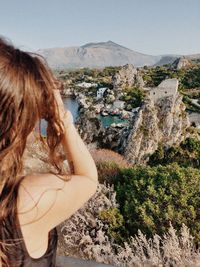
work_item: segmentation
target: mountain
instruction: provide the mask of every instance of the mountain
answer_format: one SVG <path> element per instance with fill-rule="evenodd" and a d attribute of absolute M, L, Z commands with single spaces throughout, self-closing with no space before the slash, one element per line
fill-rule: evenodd
<path fill-rule="evenodd" d="M 154 65 L 161 65 L 171 63 L 178 57 L 173 55 L 165 56 L 155 56 L 143 54 L 132 50 L 111 41 L 106 42 L 90 43 L 83 45 L 79 47 L 72 47 L 41 49 L 36 52 L 45 57 L 50 67 L 54 69 L 69 68 L 75 68 L 88 67 L 92 68 L 95 67 L 99 68 L 107 66 L 117 66 L 124 65 L 128 63 L 132 64 L 137 67 L 141 67 L 145 65 L 149 66 Z"/>

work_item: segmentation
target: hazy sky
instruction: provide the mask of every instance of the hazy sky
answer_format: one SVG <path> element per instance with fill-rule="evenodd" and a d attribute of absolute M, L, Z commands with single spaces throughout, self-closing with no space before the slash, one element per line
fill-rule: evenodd
<path fill-rule="evenodd" d="M 79 46 L 89 42 L 98 42 L 111 40 L 129 48 L 143 53 L 156 55 L 161 54 L 185 54 L 200 53 L 200 0 L 0 0 L 0 34 L 10 39 L 16 45 L 25 50 L 36 50 L 40 48 L 58 47 Z"/>

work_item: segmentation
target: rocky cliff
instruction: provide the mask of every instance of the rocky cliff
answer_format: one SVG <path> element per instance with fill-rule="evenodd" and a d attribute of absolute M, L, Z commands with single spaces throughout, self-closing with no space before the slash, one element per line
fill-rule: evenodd
<path fill-rule="evenodd" d="M 131 64 L 127 64 L 123 66 L 122 66 L 120 70 L 113 76 L 112 81 L 114 90 L 122 89 L 126 87 L 136 86 L 141 87 L 145 86 L 144 85 L 144 82 L 141 75 L 140 75 L 138 70 Z"/>
<path fill-rule="evenodd" d="M 166 79 L 158 86 L 154 88 L 146 88 L 146 96 L 141 106 L 132 110 L 129 114 L 129 118 L 127 123 L 119 125 L 104 127 L 97 116 L 97 110 L 95 104 L 91 105 L 85 109 L 82 104 L 80 115 L 76 125 L 82 138 L 86 143 L 98 148 L 104 148 L 111 149 L 121 154 L 132 164 L 142 164 L 147 162 L 149 157 L 158 147 L 159 143 L 163 143 L 167 147 L 178 144 L 185 139 L 187 134 L 186 130 L 190 125 L 189 119 L 185 109 L 186 108 L 178 91 L 178 79 Z M 129 85 L 134 84 L 135 80 L 126 75 Z M 126 71 L 133 73 L 135 70 L 129 66 L 127 66 Z M 120 89 L 122 85 L 121 78 L 118 77 Z M 127 73 L 123 69 L 122 74 Z M 138 75 L 136 71 L 134 75 Z M 114 88 L 118 86 L 115 85 Z"/>
<path fill-rule="evenodd" d="M 185 131 L 190 125 L 188 117 L 186 112 L 184 103 L 182 101 L 182 96 L 178 93 L 175 94 L 170 96 L 158 98 L 156 102 L 150 96 L 147 96 L 138 113 L 136 117 L 133 118 L 133 121 L 129 128 L 129 133 L 128 137 L 124 140 L 120 150 L 128 161 L 133 164 L 139 163 L 140 164 L 147 162 L 149 157 L 157 148 L 160 142 L 164 143 L 167 148 L 175 144 L 179 144 L 185 137 Z"/>
<path fill-rule="evenodd" d="M 175 144 L 179 144 L 186 136 L 186 130 L 190 125 L 189 119 L 185 109 L 186 107 L 182 101 L 182 97 L 177 90 L 178 86 L 178 80 L 174 79 L 169 79 L 162 82 L 158 87 L 147 90 L 147 94 L 141 106 L 132 112 L 132 116 L 130 117 L 128 125 L 120 127 L 111 127 L 104 128 L 95 113 L 95 106 L 85 109 L 83 109 L 77 122 L 77 127 L 82 137 L 86 143 L 93 145 L 94 147 L 111 149 L 124 155 L 127 160 L 132 164 L 139 164 L 146 163 L 149 157 L 157 148 L 160 142 L 164 143 L 167 148 Z M 158 94 L 156 98 L 154 94 Z"/>
<path fill-rule="evenodd" d="M 178 58 L 171 64 L 171 68 L 174 69 L 180 70 L 180 69 L 184 68 L 191 67 L 192 63 L 187 58 L 183 56 L 183 57 Z"/>
<path fill-rule="evenodd" d="M 120 126 L 116 125 L 116 127 L 111 126 L 104 128 L 100 120 L 97 118 L 95 105 L 94 106 L 87 109 L 81 108 L 81 111 L 78 119 L 76 122 L 76 127 L 81 137 L 88 146 L 92 148 L 104 148 L 111 149 L 114 151 L 118 152 L 124 138 L 125 133 L 127 137 L 127 132 L 128 126 Z"/>

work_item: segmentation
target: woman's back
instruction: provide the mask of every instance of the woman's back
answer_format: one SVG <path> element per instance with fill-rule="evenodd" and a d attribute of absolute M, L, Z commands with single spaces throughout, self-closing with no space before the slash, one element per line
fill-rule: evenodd
<path fill-rule="evenodd" d="M 19 186 L 17 206 L 17 213 L 14 218 L 8 217 L 5 226 L 1 230 L 5 240 L 10 238 L 17 239 L 22 239 L 15 251 L 17 255 L 10 255 L 12 261 L 18 257 L 25 265 L 18 265 L 23 267 L 30 266 L 38 266 L 47 267 L 54 266 L 55 262 L 56 249 L 57 245 L 57 234 L 56 227 L 59 223 L 68 218 L 90 198 L 95 191 L 96 183 L 87 177 L 74 176 L 70 181 L 66 181 L 61 180 L 54 175 L 49 173 L 50 174 L 33 174 L 24 177 Z"/>
<path fill-rule="evenodd" d="M 7 249 L 16 243 L 13 241 L 15 234 L 24 240 L 24 249 L 21 254 L 35 258 L 40 258 L 44 255 L 49 243 L 53 242 L 54 252 L 56 245 L 56 232 L 55 227 L 62 222 L 67 219 L 74 213 L 96 192 L 98 181 L 98 176 L 96 166 L 92 157 L 80 136 L 74 125 L 71 112 L 65 110 L 56 79 L 51 71 L 42 59 L 37 55 L 19 50 L 4 40 L 0 38 L 0 257 L 3 267 L 16 267 L 17 263 L 9 264 L 9 260 L 12 256 Z M 41 119 L 47 120 L 47 135 L 45 139 L 40 132 L 40 139 L 47 149 L 49 157 L 49 161 L 56 169 L 56 175 L 51 173 L 41 174 L 29 174 L 22 179 L 19 175 L 23 169 L 23 155 L 27 142 L 28 137 Z M 61 145 L 68 161 L 72 167 L 72 173 L 64 175 L 62 169 L 63 161 L 59 154 Z M 9 238 L 11 243 L 8 247 L 5 240 Z M 18 251 L 12 250 L 14 254 Z M 25 265 L 18 265 L 21 267 Z"/>
<path fill-rule="evenodd" d="M 58 237 L 56 228 L 52 229 L 48 234 L 47 238 L 44 237 L 42 236 L 43 239 L 40 246 L 39 241 L 41 237 L 41 230 L 34 236 L 38 239 L 33 238 L 33 233 L 27 236 L 23 231 L 23 227 L 21 227 L 19 218 L 17 213 L 14 217 L 8 217 L 6 221 L 3 225 L 0 230 L 4 241 L 9 243 L 10 238 L 16 241 L 16 246 L 12 249 L 12 253 L 8 254 L 9 263 L 13 266 L 28 267 L 54 267 L 56 258 L 57 239 Z M 34 247 L 38 248 L 34 251 L 33 249 Z M 31 241 L 34 240 L 35 244 Z M 19 261 L 19 266 L 18 264 Z"/>

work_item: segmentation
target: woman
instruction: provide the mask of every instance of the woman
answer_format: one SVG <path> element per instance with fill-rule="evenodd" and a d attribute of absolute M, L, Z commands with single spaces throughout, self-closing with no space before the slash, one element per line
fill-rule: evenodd
<path fill-rule="evenodd" d="M 65 111 L 58 87 L 58 83 L 42 57 L 33 53 L 24 52 L 16 48 L 4 38 L 0 38 L 0 267 L 32 267 L 36 266 L 47 267 L 55 266 L 55 257 L 57 242 L 56 226 L 68 218 L 93 196 L 97 189 L 98 179 L 97 169 L 90 153 L 78 133 L 73 123 L 73 119 L 69 110 Z M 47 135 L 46 140 L 40 135 L 41 140 L 49 150 L 49 160 L 57 168 L 57 173 L 32 173 L 25 176 L 21 176 L 23 165 L 22 158 L 28 137 L 41 119 L 45 119 L 47 123 Z M 57 151 L 61 145 L 74 171 L 70 174 L 62 173 L 62 163 Z"/>

